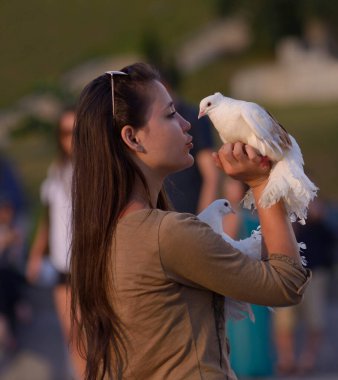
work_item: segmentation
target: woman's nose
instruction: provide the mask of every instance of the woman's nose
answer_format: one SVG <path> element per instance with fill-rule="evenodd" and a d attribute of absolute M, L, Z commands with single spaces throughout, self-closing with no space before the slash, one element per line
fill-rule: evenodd
<path fill-rule="evenodd" d="M 182 129 L 184 132 L 188 132 L 191 128 L 191 123 L 184 118 L 184 117 L 180 115 L 180 124 L 182 128 Z"/>

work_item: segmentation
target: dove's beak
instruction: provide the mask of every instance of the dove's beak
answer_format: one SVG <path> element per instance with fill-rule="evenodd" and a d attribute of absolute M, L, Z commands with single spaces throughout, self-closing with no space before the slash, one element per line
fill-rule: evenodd
<path fill-rule="evenodd" d="M 205 116 L 205 112 L 201 111 L 200 111 L 198 115 L 198 119 L 202 118 L 201 117 Z"/>

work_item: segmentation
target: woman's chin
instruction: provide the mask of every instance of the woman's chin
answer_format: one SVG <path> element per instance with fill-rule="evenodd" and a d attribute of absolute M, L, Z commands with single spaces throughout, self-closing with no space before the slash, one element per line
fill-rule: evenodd
<path fill-rule="evenodd" d="M 182 171 L 189 168 L 193 166 L 194 162 L 194 158 L 193 157 L 191 154 L 189 154 L 187 159 L 176 171 L 176 172 L 178 171 Z"/>

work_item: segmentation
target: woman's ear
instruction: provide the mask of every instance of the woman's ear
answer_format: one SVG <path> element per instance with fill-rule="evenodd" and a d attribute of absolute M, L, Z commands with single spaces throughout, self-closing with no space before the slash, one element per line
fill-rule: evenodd
<path fill-rule="evenodd" d="M 133 127 L 129 125 L 126 125 L 122 128 L 121 132 L 121 136 L 124 142 L 132 151 L 137 152 L 145 152 L 144 148 L 141 144 L 139 140 L 137 131 Z"/>

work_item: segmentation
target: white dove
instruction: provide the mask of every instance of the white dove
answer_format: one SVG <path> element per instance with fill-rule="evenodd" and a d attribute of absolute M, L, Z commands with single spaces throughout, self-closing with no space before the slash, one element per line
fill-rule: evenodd
<path fill-rule="evenodd" d="M 214 231 L 222 236 L 225 241 L 243 253 L 257 260 L 261 260 L 261 236 L 260 231 L 253 231 L 252 235 L 249 238 L 237 241 L 233 239 L 223 231 L 222 222 L 223 216 L 234 212 L 229 201 L 225 199 L 218 199 L 213 202 L 197 216 L 202 221 L 210 226 Z M 228 297 L 225 297 L 225 312 L 227 317 L 235 320 L 239 320 L 244 318 L 248 315 L 253 322 L 255 318 L 250 304 L 242 301 L 238 301 Z"/>
<path fill-rule="evenodd" d="M 247 238 L 239 240 L 235 240 L 225 233 L 223 229 L 223 217 L 230 213 L 235 213 L 230 203 L 227 199 L 219 199 L 214 201 L 205 209 L 200 213 L 197 216 L 200 220 L 207 224 L 227 242 L 244 254 L 256 260 L 262 260 L 262 237 L 260 229 L 260 226 L 251 232 L 251 236 Z M 235 300 L 226 296 L 224 307 L 227 318 L 238 320 L 244 319 L 248 315 L 251 320 L 256 321 L 250 304 L 242 301 Z M 306 249 L 306 245 L 302 242 L 298 243 L 300 252 Z M 301 256 L 302 265 L 307 266 L 306 258 Z M 271 307 L 267 308 L 272 312 L 275 310 Z"/>
<path fill-rule="evenodd" d="M 296 141 L 270 113 L 257 104 L 225 97 L 220 93 L 216 93 L 201 100 L 199 118 L 207 114 L 219 133 L 221 140 L 225 143 L 234 143 L 238 141 L 250 145 L 258 150 L 262 156 L 267 156 L 273 163 L 268 183 L 259 201 L 262 207 L 269 207 L 283 197 L 286 207 L 292 221 L 299 219 L 304 225 L 307 214 L 308 203 L 315 197 L 318 189 L 305 174 L 303 168 L 304 163 L 301 151 Z M 255 206 L 253 196 L 250 189 L 244 199 L 244 206 L 250 209 Z"/>
<path fill-rule="evenodd" d="M 228 235 L 224 232 L 222 222 L 224 216 L 230 213 L 235 213 L 230 203 L 227 199 L 219 199 L 212 202 L 208 207 L 198 214 L 198 218 L 202 221 L 207 224 L 217 233 L 222 236 L 224 240 L 237 249 L 248 256 L 257 260 L 261 260 L 261 234 L 259 230 L 252 231 L 252 235 L 246 239 L 236 240 L 233 239 Z"/>

